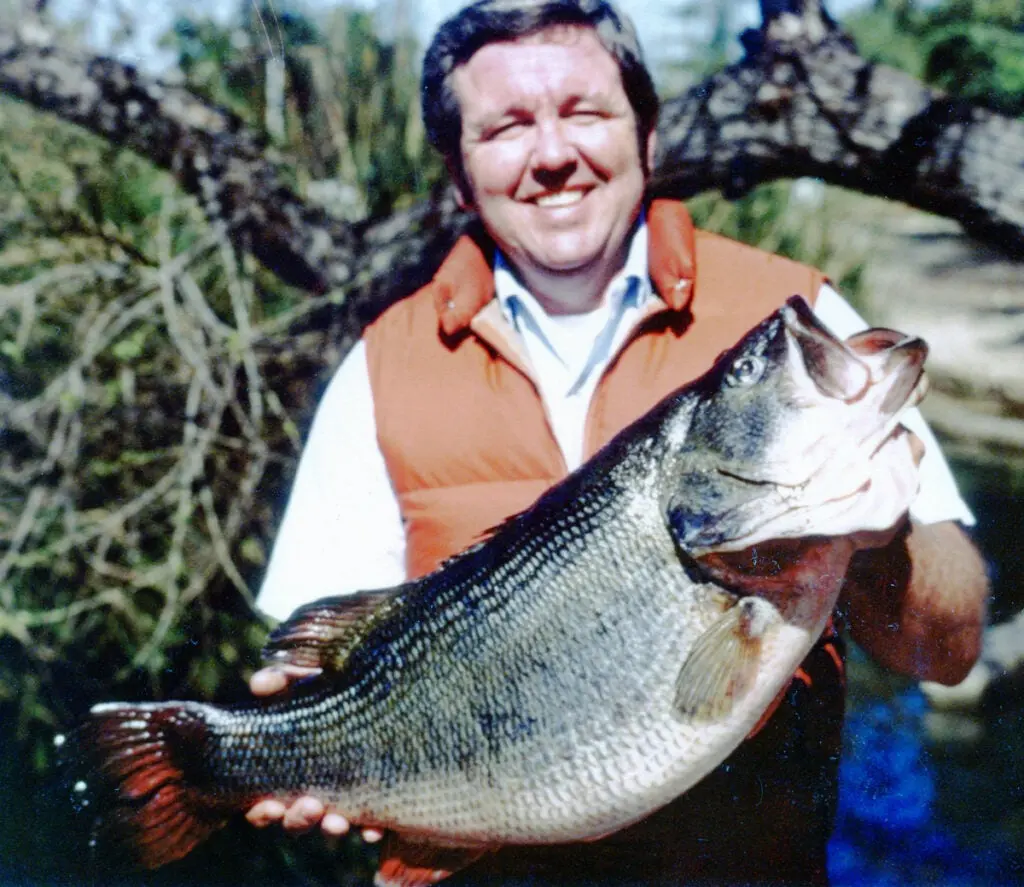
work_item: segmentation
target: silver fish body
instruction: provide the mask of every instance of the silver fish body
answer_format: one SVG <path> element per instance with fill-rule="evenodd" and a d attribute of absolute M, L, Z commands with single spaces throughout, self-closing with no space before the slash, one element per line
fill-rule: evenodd
<path fill-rule="evenodd" d="M 300 609 L 274 633 L 265 652 L 268 661 L 320 666 L 324 673 L 285 701 L 230 709 L 195 702 L 96 706 L 83 732 L 101 776 L 115 784 L 120 809 L 110 818 L 148 866 L 181 856 L 222 820 L 225 813 L 267 796 L 318 795 L 359 824 L 397 833 L 398 875 L 382 867 L 379 883 L 431 883 L 490 847 L 593 839 L 626 826 L 675 798 L 724 760 L 755 727 L 825 628 L 850 558 L 867 533 L 883 532 L 900 521 L 916 492 L 916 453 L 897 425 L 900 413 L 922 395 L 924 343 L 879 330 L 840 343 L 794 298 L 726 353 L 706 376 L 665 400 L 571 476 L 482 542 L 425 578 L 388 591 L 324 600 Z"/>

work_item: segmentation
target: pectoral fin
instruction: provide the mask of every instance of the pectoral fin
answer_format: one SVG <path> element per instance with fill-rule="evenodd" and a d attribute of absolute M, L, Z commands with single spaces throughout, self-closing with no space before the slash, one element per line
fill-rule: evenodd
<path fill-rule="evenodd" d="M 487 851 L 481 848 L 443 847 L 416 841 L 399 835 L 389 834 L 381 854 L 378 870 L 374 879 L 375 887 L 425 887 L 436 884 L 473 862 Z"/>
<path fill-rule="evenodd" d="M 318 600 L 298 609 L 272 632 L 262 651 L 262 658 L 266 664 L 284 664 L 323 669 L 327 671 L 339 669 L 352 648 L 364 634 L 369 622 L 396 598 L 400 588 L 364 592 Z"/>
<path fill-rule="evenodd" d="M 744 597 L 715 621 L 696 641 L 677 678 L 675 704 L 679 713 L 687 720 L 714 720 L 727 716 L 734 705 L 752 686 L 759 666 L 762 639 L 782 618 L 777 609 L 766 600 L 756 597 Z"/>

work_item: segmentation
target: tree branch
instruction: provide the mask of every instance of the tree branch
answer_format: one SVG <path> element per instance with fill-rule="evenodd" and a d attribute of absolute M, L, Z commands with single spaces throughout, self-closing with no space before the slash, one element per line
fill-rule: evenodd
<path fill-rule="evenodd" d="M 741 195 L 758 184 L 780 178 L 813 176 L 846 188 L 899 201 L 958 221 L 970 234 L 1015 256 L 1024 256 L 1024 123 L 932 91 L 903 73 L 865 61 L 817 2 L 763 2 L 767 20 L 759 31 L 743 34 L 747 57 L 664 106 L 659 134 L 661 143 L 656 189 L 686 197 L 716 187 L 729 196 Z"/>
<path fill-rule="evenodd" d="M 665 105 L 659 129 L 660 150 L 654 192 L 685 197 L 716 188 L 732 198 L 763 182 L 786 177 L 815 176 L 834 184 L 899 201 L 958 220 L 971 234 L 1016 255 L 1024 255 L 1024 123 L 942 96 L 899 72 L 865 62 L 817 0 L 762 0 L 763 26 L 743 35 L 746 58 Z M 223 222 L 233 240 L 288 283 L 315 292 L 343 289 L 349 294 L 338 322 L 347 338 L 392 301 L 426 281 L 467 221 L 445 192 L 408 211 L 357 226 L 344 226 L 300 198 L 282 179 L 265 145 L 229 113 L 210 106 L 182 88 L 156 83 L 129 66 L 106 59 L 84 57 L 56 47 L 39 33 L 0 33 L 0 90 L 138 152 L 173 173 L 185 189 L 199 198 L 210 217 Z"/>
<path fill-rule="evenodd" d="M 0 32 L 0 90 L 136 152 L 173 173 L 185 190 L 198 197 L 211 220 L 224 222 L 234 241 L 243 245 L 287 283 L 315 292 L 349 286 L 366 271 L 366 261 L 358 259 L 365 239 L 297 196 L 282 178 L 272 160 L 267 145 L 230 112 L 211 106 L 184 89 L 156 82 L 129 66 L 108 59 L 83 56 L 53 45 L 47 32 L 32 27 L 17 34 Z M 407 213 L 406 224 L 430 217 L 430 212 Z"/>

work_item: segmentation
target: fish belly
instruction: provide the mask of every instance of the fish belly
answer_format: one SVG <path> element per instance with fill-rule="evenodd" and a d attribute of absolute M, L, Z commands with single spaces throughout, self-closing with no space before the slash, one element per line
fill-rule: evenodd
<path fill-rule="evenodd" d="M 762 661 L 754 684 L 726 717 L 715 721 L 686 719 L 674 707 L 676 677 L 703 622 L 693 611 L 658 620 L 661 631 L 651 632 L 644 642 L 605 652 L 619 661 L 592 674 L 582 672 L 563 682 L 562 704 L 555 709 L 534 707 L 539 722 L 533 734 L 519 742 L 510 741 L 462 767 L 421 768 L 387 786 L 367 781 L 334 795 L 335 802 L 353 821 L 417 833 L 461 845 L 557 843 L 598 838 L 633 823 L 679 796 L 728 757 L 750 732 L 805 657 L 818 634 L 796 626 L 782 625 L 762 651 Z"/>

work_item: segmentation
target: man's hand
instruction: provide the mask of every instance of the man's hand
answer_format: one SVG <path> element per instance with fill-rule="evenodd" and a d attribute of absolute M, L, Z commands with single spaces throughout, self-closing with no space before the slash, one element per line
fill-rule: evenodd
<path fill-rule="evenodd" d="M 913 524 L 884 547 L 859 552 L 851 564 L 843 594 L 850 629 L 854 640 L 885 667 L 915 678 L 953 685 L 963 679 L 979 656 L 989 590 L 983 559 L 963 531 L 953 522 L 925 525 Z"/>
<path fill-rule="evenodd" d="M 313 796 L 302 796 L 288 801 L 272 798 L 257 802 L 246 814 L 246 819 L 256 828 L 263 828 L 275 823 L 280 823 L 286 831 L 292 834 L 302 834 L 318 826 L 325 835 L 336 837 L 346 834 L 351 825 L 343 815 Z M 255 672 L 250 680 L 250 691 L 257 696 L 268 696 L 283 692 L 296 680 L 318 674 L 320 670 L 287 665 L 268 667 Z M 362 836 L 365 841 L 371 843 L 378 841 L 383 837 L 383 833 L 375 829 L 363 829 Z"/>
<path fill-rule="evenodd" d="M 963 530 L 952 521 L 923 525 L 910 521 L 887 539 L 884 534 L 861 545 L 847 572 L 841 608 L 845 609 L 852 638 L 882 665 L 913 678 L 953 685 L 964 679 L 980 654 L 989 587 L 983 558 Z M 925 450 L 918 436 L 909 432 L 909 442 L 918 464 Z"/>

